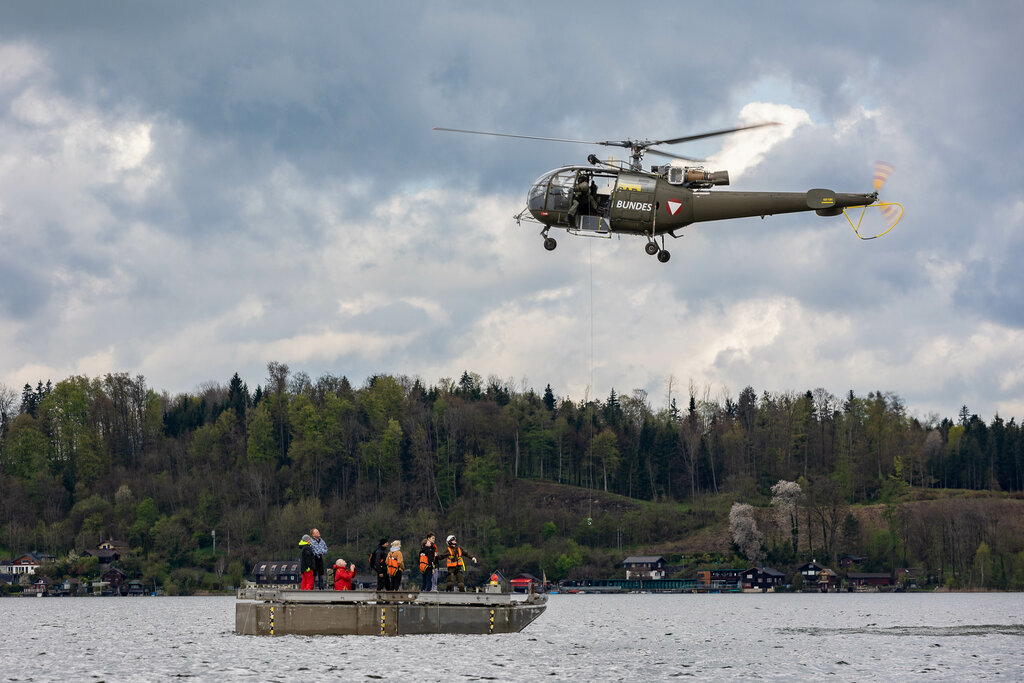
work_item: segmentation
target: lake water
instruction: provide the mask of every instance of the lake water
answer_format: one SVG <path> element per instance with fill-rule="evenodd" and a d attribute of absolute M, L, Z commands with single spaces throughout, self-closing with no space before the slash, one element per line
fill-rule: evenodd
<path fill-rule="evenodd" d="M 1004 594 L 553 595 L 546 613 L 520 634 L 486 636 L 326 637 L 259 637 L 234 635 L 234 597 L 98 598 L 0 598 L 0 621 L 5 629 L 0 644 L 0 681 L 96 680 L 119 681 L 169 679 L 290 681 L 383 679 L 434 680 L 662 680 L 690 677 L 708 680 L 738 679 L 835 680 L 1024 680 L 1024 593 Z"/>

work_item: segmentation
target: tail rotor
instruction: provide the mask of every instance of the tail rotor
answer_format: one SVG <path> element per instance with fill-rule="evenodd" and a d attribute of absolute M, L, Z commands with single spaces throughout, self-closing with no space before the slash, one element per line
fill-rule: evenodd
<path fill-rule="evenodd" d="M 879 192 L 894 169 L 891 163 L 881 161 L 876 162 L 874 177 L 874 188 L 876 192 Z M 898 214 L 901 213 L 901 207 L 895 204 L 889 203 L 881 203 L 881 210 L 888 223 L 892 223 L 898 219 Z"/>
<path fill-rule="evenodd" d="M 875 239 L 884 235 L 891 231 L 901 219 L 903 212 L 903 207 L 898 202 L 877 202 L 873 204 L 859 207 L 850 207 L 851 209 L 860 208 L 861 213 L 855 225 L 845 208 L 844 213 L 858 237 L 863 240 Z M 877 208 L 881 211 L 884 222 L 884 230 L 874 236 L 866 237 L 860 234 L 859 229 L 865 213 L 868 208 Z M 877 198 L 881 189 L 885 184 L 894 169 L 892 164 L 882 161 L 876 161 L 873 183 L 875 197 Z"/>

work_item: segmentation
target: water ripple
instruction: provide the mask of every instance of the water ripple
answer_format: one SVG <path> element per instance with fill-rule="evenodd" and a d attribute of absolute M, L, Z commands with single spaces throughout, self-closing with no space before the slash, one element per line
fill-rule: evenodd
<path fill-rule="evenodd" d="M 849 595 L 560 595 L 551 597 L 547 612 L 523 633 L 488 636 L 330 637 L 255 637 L 235 635 L 233 598 L 152 598 L 0 599 L 0 619 L 18 627 L 6 635 L 2 648 L 4 680 L 78 680 L 145 681 L 169 678 L 224 681 L 363 680 L 624 680 L 639 679 L 790 680 L 833 676 L 838 680 L 895 680 L 927 676 L 927 680 L 1024 680 L 1024 658 L 1020 657 L 1024 594 Z"/>
<path fill-rule="evenodd" d="M 873 626 L 838 628 L 802 627 L 780 628 L 779 632 L 823 637 L 836 636 L 846 636 L 864 634 L 888 636 L 913 636 L 960 637 L 997 635 L 1024 636 L 1024 624 L 985 624 L 983 625 L 930 626 L 895 626 L 882 628 Z"/>

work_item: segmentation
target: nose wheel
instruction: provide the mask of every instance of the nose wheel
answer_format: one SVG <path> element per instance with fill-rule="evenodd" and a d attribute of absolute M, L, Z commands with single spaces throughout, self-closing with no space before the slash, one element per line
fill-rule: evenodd
<path fill-rule="evenodd" d="M 659 262 L 664 263 L 668 262 L 670 258 L 670 252 L 663 249 L 658 252 L 657 257 Z"/>
<path fill-rule="evenodd" d="M 543 242 L 544 248 L 549 251 L 553 251 L 557 247 L 557 243 L 555 239 L 550 237 L 546 237 Z"/>
<path fill-rule="evenodd" d="M 650 240 L 645 246 L 645 250 L 647 254 L 653 256 L 659 252 L 659 248 L 656 242 Z"/>

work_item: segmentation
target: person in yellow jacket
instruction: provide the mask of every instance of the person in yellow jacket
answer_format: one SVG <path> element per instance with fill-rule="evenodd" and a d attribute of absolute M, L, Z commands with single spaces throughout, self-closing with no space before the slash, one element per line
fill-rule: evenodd
<path fill-rule="evenodd" d="M 394 540 L 391 544 L 390 549 L 385 559 L 387 590 L 395 591 L 400 590 L 402 578 L 402 574 L 404 570 L 404 559 L 401 549 L 401 540 Z"/>
<path fill-rule="evenodd" d="M 437 559 L 439 567 L 443 559 L 448 571 L 446 585 L 446 592 L 452 592 L 456 582 L 460 592 L 465 592 L 464 575 L 465 569 L 464 550 L 459 546 L 455 535 L 449 535 L 446 540 L 446 547 L 438 552 Z M 476 564 L 477 560 L 474 556 L 470 556 L 471 561 Z"/>

